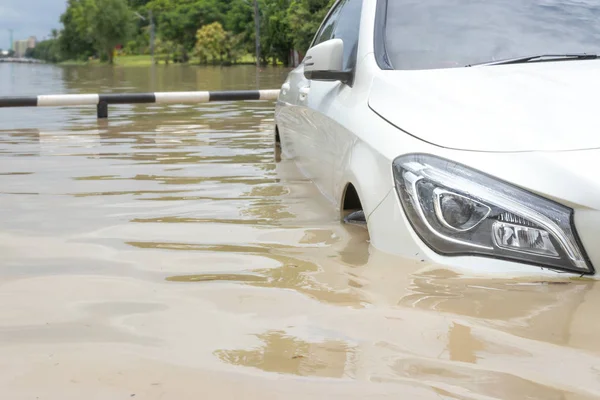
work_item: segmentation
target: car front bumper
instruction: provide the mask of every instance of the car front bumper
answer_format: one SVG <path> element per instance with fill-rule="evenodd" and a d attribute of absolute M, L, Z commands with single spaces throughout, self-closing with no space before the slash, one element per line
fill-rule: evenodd
<path fill-rule="evenodd" d="M 595 269 L 595 275 L 600 279 L 600 211 L 591 209 L 579 209 L 575 211 L 575 225 L 579 238 L 591 264 Z"/>
<path fill-rule="evenodd" d="M 547 198 L 563 204 L 574 210 L 574 225 L 583 248 L 594 271 L 591 276 L 600 277 L 600 177 L 595 177 L 595 165 L 600 157 L 600 150 L 584 150 L 584 151 L 550 153 L 482 153 L 455 151 L 442 151 L 434 154 L 457 160 L 464 164 Z M 447 256 L 436 253 L 419 238 L 412 228 L 404 213 L 395 189 L 392 185 L 384 201 L 367 217 L 372 245 L 382 251 L 410 258 L 416 258 L 426 263 L 456 270 L 468 275 L 500 275 L 504 277 L 525 275 L 530 276 L 577 276 L 582 274 L 557 271 L 529 264 L 502 260 L 485 256 Z"/>

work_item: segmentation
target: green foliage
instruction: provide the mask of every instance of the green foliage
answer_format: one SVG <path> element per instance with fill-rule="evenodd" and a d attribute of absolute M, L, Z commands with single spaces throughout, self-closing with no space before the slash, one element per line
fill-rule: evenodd
<path fill-rule="evenodd" d="M 126 0 L 68 0 L 67 9 L 60 19 L 64 27 L 60 35 L 59 43 L 62 54 L 64 58 L 78 59 L 87 58 L 96 51 L 100 53 L 102 57 L 112 64 L 113 60 L 113 52 L 115 47 L 120 44 L 125 44 L 132 31 L 134 17 L 128 5 Z"/>
<path fill-rule="evenodd" d="M 196 32 L 196 43 L 194 53 L 199 57 L 201 62 L 206 62 L 210 60 L 216 61 L 217 59 L 222 60 L 226 52 L 227 33 L 219 22 L 215 22 L 204 26 Z"/>
<path fill-rule="evenodd" d="M 234 63 L 244 54 L 241 50 L 241 36 L 225 31 L 220 22 L 215 22 L 211 24 L 205 25 L 197 31 L 196 38 L 196 44 L 194 48 L 194 55 L 198 57 L 201 63 L 206 63 L 210 61 L 214 63 L 218 62 L 222 63 Z"/>
<path fill-rule="evenodd" d="M 155 42 L 155 57 L 157 64 L 161 59 L 168 65 L 171 61 L 173 56 L 177 51 L 177 46 L 174 42 L 158 38 Z"/>
<path fill-rule="evenodd" d="M 229 9 L 225 16 L 225 29 L 233 33 L 239 40 L 239 46 L 238 50 L 245 53 L 254 53 L 255 45 L 255 26 L 253 14 L 254 12 L 252 4 L 252 0 L 232 0 L 230 3 Z"/>
<path fill-rule="evenodd" d="M 290 51 L 293 47 L 293 41 L 287 16 L 287 10 L 290 4 L 290 0 L 278 0 L 266 1 L 262 0 L 260 6 L 261 14 L 261 45 L 263 60 L 271 57 L 275 63 L 277 59 L 287 65 Z"/>
<path fill-rule="evenodd" d="M 150 38 L 149 27 L 147 26 L 140 29 L 137 34 L 133 35 L 131 40 L 128 41 L 124 48 L 126 54 L 149 54 L 150 48 Z"/>
<path fill-rule="evenodd" d="M 94 0 L 92 8 L 87 12 L 88 20 L 88 25 L 91 31 L 91 36 L 97 50 L 106 55 L 109 63 L 113 63 L 114 50 L 117 45 L 124 43 L 132 32 L 132 25 L 134 16 L 131 10 L 128 6 L 126 0 Z"/>
<path fill-rule="evenodd" d="M 68 0 L 66 12 L 61 15 L 60 20 L 64 27 L 59 38 L 59 45 L 62 57 L 66 59 L 82 59 L 90 57 L 94 54 L 94 45 L 87 24 L 87 8 L 90 2 L 89 0 Z"/>
<path fill-rule="evenodd" d="M 234 62 L 246 53 L 254 53 L 255 39 L 254 0 L 67 0 L 67 9 L 60 19 L 63 27 L 58 39 L 60 59 L 86 59 L 94 54 L 99 54 L 111 62 L 115 45 L 125 45 L 125 54 L 148 54 L 150 46 L 150 21 L 148 17 L 151 10 L 155 27 L 155 54 L 167 61 L 187 61 L 190 53 L 206 62 L 213 61 Z M 308 47 L 324 17 L 335 0 L 257 0 L 259 9 L 261 57 L 262 62 L 272 61 L 287 64 L 290 51 L 294 49 L 304 52 Z M 136 16 L 134 12 L 138 13 L 143 19 Z"/>
<path fill-rule="evenodd" d="M 152 0 L 128 0 L 127 2 L 129 7 L 132 9 L 138 9 L 144 6 L 150 2 Z"/>
<path fill-rule="evenodd" d="M 218 0 L 203 0 L 199 1 L 187 0 L 171 0 L 173 7 L 164 9 L 159 15 L 158 22 L 161 36 L 168 40 L 171 40 L 183 46 L 185 62 L 187 59 L 187 52 L 194 48 L 196 41 L 196 33 L 200 27 L 216 22 L 222 23 L 224 19 L 223 6 L 225 2 Z M 150 5 L 160 4 L 160 8 L 164 7 L 169 0 L 154 0 Z"/>
<path fill-rule="evenodd" d="M 28 57 L 46 61 L 52 63 L 57 63 L 63 60 L 62 59 L 59 40 L 55 38 L 42 41 L 37 43 L 36 47 L 32 49 L 28 49 L 26 53 L 26 57 Z"/>
<path fill-rule="evenodd" d="M 246 34 L 254 31 L 254 27 L 253 8 L 251 0 L 232 0 L 230 3 L 229 8 L 225 16 L 225 28 L 235 34 L 239 34 L 243 33 Z"/>
<path fill-rule="evenodd" d="M 294 48 L 300 51 L 305 52 L 308 48 L 327 12 L 334 2 L 334 0 L 292 0 L 290 6 L 287 11 L 287 19 Z"/>

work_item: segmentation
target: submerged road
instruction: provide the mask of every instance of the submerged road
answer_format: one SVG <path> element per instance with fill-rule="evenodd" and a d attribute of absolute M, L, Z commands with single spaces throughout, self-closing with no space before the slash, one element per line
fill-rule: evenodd
<path fill-rule="evenodd" d="M 0 397 L 8 399 L 231 399 L 586 399 L 600 398 L 599 282 L 576 280 L 554 285 L 538 282 L 467 279 L 433 265 L 391 257 L 371 248 L 364 229 L 340 224 L 339 215 L 290 161 L 273 162 L 273 101 L 202 104 L 127 104 L 111 106 L 109 119 L 98 120 L 94 106 L 0 109 Z M 152 68 L 75 67 L 0 65 L 0 96 L 31 96 L 54 94 L 248 90 L 280 87 L 287 70 L 269 67 L 258 73 L 251 65 L 227 68 L 175 66 Z"/>

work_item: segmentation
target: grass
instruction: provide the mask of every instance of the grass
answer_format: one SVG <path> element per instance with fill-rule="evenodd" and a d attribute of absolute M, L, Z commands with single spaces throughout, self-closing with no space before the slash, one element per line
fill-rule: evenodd
<path fill-rule="evenodd" d="M 130 67 L 148 67 L 152 65 L 152 57 L 149 55 L 116 55 L 113 63 L 117 66 Z M 59 65 L 72 66 L 84 66 L 107 65 L 99 60 L 96 59 L 92 60 L 69 60 L 59 63 Z M 237 63 L 238 65 L 243 64 L 248 64 L 255 65 L 255 57 L 251 54 L 246 54 L 239 59 Z M 188 65 L 200 65 L 200 64 L 197 58 L 192 58 L 188 63 Z M 156 60 L 158 60 L 162 66 L 164 62 L 160 56 L 155 56 Z M 171 62 L 168 65 L 182 65 Z"/>
<path fill-rule="evenodd" d="M 116 56 L 114 61 L 117 66 L 133 67 L 148 66 L 152 66 L 152 57 L 149 55 L 123 55 L 121 56 Z M 255 64 L 255 59 L 252 55 L 248 54 L 242 57 L 238 60 L 238 64 Z M 188 65 L 198 65 L 200 64 L 197 58 L 192 58 L 188 63 Z M 155 60 L 158 60 L 160 64 L 164 64 L 163 58 L 159 56 L 155 56 Z M 182 65 L 171 62 L 170 61 L 169 65 Z"/>
<path fill-rule="evenodd" d="M 147 55 L 130 55 L 128 56 L 116 56 L 114 60 L 115 65 L 120 66 L 151 66 L 151 56 Z M 86 66 L 107 65 L 96 58 L 91 60 L 69 60 L 59 63 L 59 65 L 72 66 Z"/>
<path fill-rule="evenodd" d="M 78 66 L 91 65 L 96 63 L 99 64 L 99 63 L 95 61 L 91 61 L 75 60 L 66 60 L 68 61 L 64 61 L 57 64 L 59 65 L 70 66 Z"/>
<path fill-rule="evenodd" d="M 115 65 L 120 66 L 134 67 L 137 66 L 149 66 L 152 64 L 151 55 L 125 55 L 121 56 L 117 55 L 114 60 Z"/>

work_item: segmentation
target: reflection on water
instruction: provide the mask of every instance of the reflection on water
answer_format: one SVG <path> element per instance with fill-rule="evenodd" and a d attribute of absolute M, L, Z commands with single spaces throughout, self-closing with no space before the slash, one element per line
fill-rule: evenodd
<path fill-rule="evenodd" d="M 264 344 L 260 349 L 250 350 L 217 351 L 216 355 L 225 362 L 236 365 L 258 368 L 264 371 L 305 376 L 327 377 L 336 378 L 351 377 L 346 369 L 347 364 L 353 365 L 353 351 L 344 341 L 328 341 L 324 343 L 310 343 L 287 335 L 281 331 L 271 331 L 257 336 Z"/>
<path fill-rule="evenodd" d="M 297 256 L 284 255 L 288 253 L 294 254 L 294 248 L 274 245 L 267 247 L 253 247 L 236 246 L 226 247 L 222 246 L 209 248 L 167 245 L 170 250 L 222 251 L 230 253 L 237 252 L 248 255 L 254 255 L 274 261 L 277 267 L 261 268 L 248 271 L 244 274 L 219 274 L 211 273 L 168 277 L 167 281 L 184 282 L 231 281 L 266 288 L 292 289 L 319 301 L 354 307 L 362 306 L 360 294 L 354 292 L 352 285 L 353 280 L 341 271 L 335 274 L 330 271 L 323 271 L 320 267 L 318 261 L 305 260 Z M 326 243 L 331 240 L 331 232 L 316 233 L 309 230 L 306 235 L 298 241 L 305 245 L 309 243 L 315 245 Z M 342 285 L 328 284 L 323 281 L 328 277 L 334 282 L 338 279 Z M 327 239 L 318 237 L 325 235 L 330 235 Z M 165 245 L 153 244 L 165 249 Z M 363 252 L 367 252 L 364 246 Z"/>
<path fill-rule="evenodd" d="M 339 224 L 336 212 L 288 160 L 273 162 L 273 102 L 252 102 L 183 106 L 113 106 L 109 120 L 97 121 L 92 108 L 0 110 L 0 304 L 0 392 L 7 398 L 82 398 L 93 392 L 100 398 L 180 399 L 185 398 L 368 398 L 379 397 L 427 399 L 586 399 L 600 396 L 600 321 L 597 317 L 600 289 L 596 282 L 583 280 L 553 282 L 468 278 L 422 262 L 399 259 L 371 249 L 365 229 Z M 153 70 L 130 68 L 58 68 L 50 66 L 0 65 L 0 95 L 63 92 L 178 90 L 279 87 L 286 71 L 269 67 L 257 75 L 254 67 L 208 68 L 174 66 Z"/>

